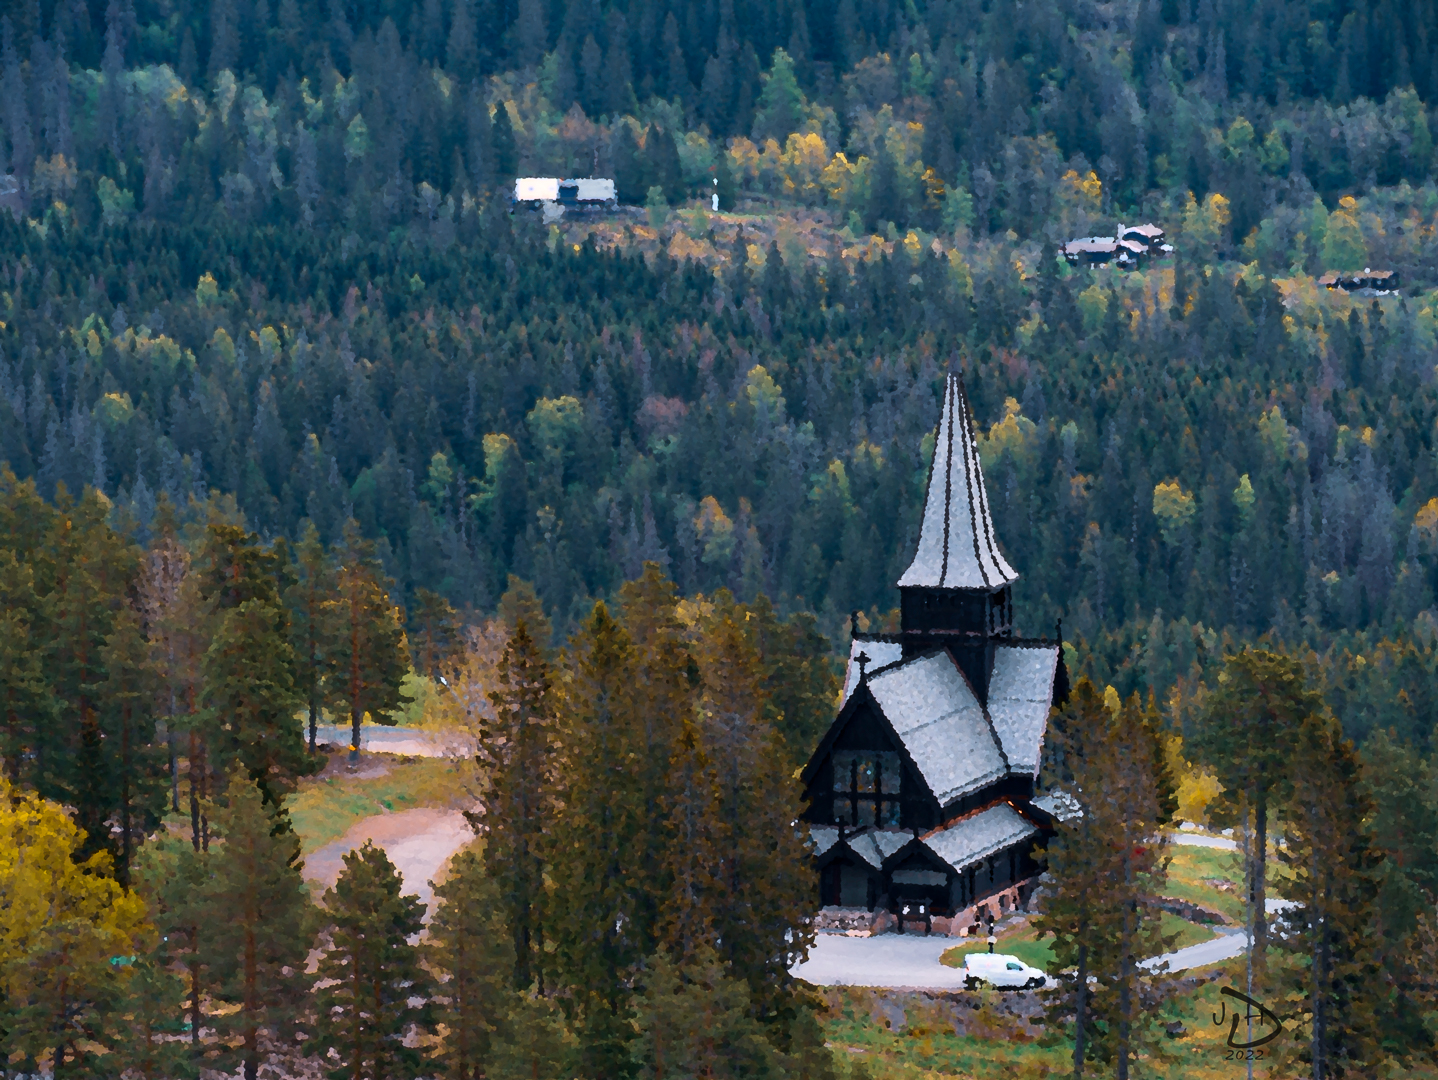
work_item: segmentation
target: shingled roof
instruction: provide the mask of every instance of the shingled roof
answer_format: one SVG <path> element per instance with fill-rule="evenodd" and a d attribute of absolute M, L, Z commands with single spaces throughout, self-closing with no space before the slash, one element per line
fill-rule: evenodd
<path fill-rule="evenodd" d="M 882 670 L 868 678 L 868 689 L 941 805 L 986 786 L 1008 773 L 1008 762 L 981 705 L 952 656 L 941 650 Z"/>
<path fill-rule="evenodd" d="M 938 429 L 918 547 L 914 559 L 897 584 L 901 587 L 909 586 L 990 590 L 1015 581 L 1018 576 L 1001 555 L 994 532 L 967 399 L 962 383 L 952 372 L 947 378 L 943 408 Z"/>

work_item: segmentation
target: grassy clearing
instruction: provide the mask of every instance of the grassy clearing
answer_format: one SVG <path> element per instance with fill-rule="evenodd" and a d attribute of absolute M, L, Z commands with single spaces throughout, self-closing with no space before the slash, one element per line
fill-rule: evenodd
<path fill-rule="evenodd" d="M 325 776 L 307 778 L 286 802 L 292 821 L 307 854 L 340 837 L 356 822 L 376 814 L 433 806 L 458 806 L 464 803 L 463 775 L 454 762 L 440 758 L 396 758 L 383 775 L 361 778 Z"/>
<path fill-rule="evenodd" d="M 1170 848 L 1171 860 L 1168 871 L 1167 895 L 1197 903 L 1221 912 L 1233 922 L 1242 924 L 1244 917 L 1242 857 L 1240 853 L 1217 849 L 1174 845 Z M 1233 888 L 1225 890 L 1214 882 L 1229 882 Z"/>
<path fill-rule="evenodd" d="M 950 1001 L 851 988 L 826 993 L 829 1008 L 824 1020 L 827 1040 L 838 1056 L 852 1068 L 861 1064 L 875 1080 L 921 1080 L 956 1076 L 971 1080 L 1028 1080 L 1072 1074 L 1071 1032 L 1051 1033 L 1043 1027 L 1040 1015 L 1017 1016 L 1006 995 L 993 991 L 950 996 Z M 1216 1026 L 1212 1018 L 1220 1014 L 1222 986 L 1243 987 L 1242 960 L 1211 967 L 1188 979 L 1154 1019 L 1159 1028 L 1175 1020 L 1184 1024 L 1184 1035 L 1175 1039 L 1161 1038 L 1156 1054 L 1141 1061 L 1141 1075 L 1169 1080 L 1228 1080 L 1243 1075 L 1244 1065 L 1225 1058 L 1228 1021 Z M 1292 1074 L 1270 1072 L 1270 1055 L 1255 1063 L 1254 1076 L 1266 1080 Z M 891 1018 L 899 1012 L 890 1002 L 901 1003 L 905 1022 L 895 1031 Z M 1090 1061 L 1089 1072 L 1095 1076 L 1109 1075 L 1100 1063 Z M 964 1035 L 956 1034 L 955 1016 L 963 1017 Z"/>

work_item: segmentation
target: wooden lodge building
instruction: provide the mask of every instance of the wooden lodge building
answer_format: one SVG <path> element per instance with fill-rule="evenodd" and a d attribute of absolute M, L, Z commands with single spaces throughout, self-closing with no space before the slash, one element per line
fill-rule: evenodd
<path fill-rule="evenodd" d="M 896 634 L 864 634 L 854 626 L 842 706 L 802 773 L 820 886 L 818 926 L 845 929 L 897 927 L 965 935 L 1027 902 L 1040 870 L 1033 853 L 1053 830 L 1047 797 L 1034 797 L 1050 708 L 1067 697 L 1068 681 L 1059 640 L 1014 637 L 1011 588 L 1018 575 L 1003 558 L 995 537 L 967 399 L 962 385 L 952 373 L 947 380 L 916 555 L 899 582 L 902 629 Z"/>

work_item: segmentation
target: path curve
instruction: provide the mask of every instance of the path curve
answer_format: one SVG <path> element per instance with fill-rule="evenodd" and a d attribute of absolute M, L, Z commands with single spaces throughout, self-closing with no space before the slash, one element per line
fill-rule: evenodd
<path fill-rule="evenodd" d="M 355 824 L 339 839 L 320 848 L 305 858 L 304 878 L 328 887 L 334 884 L 343 868 L 343 856 L 370 840 L 384 850 L 403 878 L 405 892 L 417 894 L 426 908 L 426 920 L 432 912 L 434 900 L 431 882 L 441 881 L 443 872 L 450 858 L 475 838 L 474 834 L 463 814 L 459 810 L 439 808 L 419 808 L 372 816 Z"/>

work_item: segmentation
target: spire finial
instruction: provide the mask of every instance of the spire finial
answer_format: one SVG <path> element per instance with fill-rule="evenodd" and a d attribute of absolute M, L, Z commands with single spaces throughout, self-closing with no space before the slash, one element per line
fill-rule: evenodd
<path fill-rule="evenodd" d="M 864 683 L 867 678 L 867 674 L 866 667 L 872 660 L 866 652 L 861 651 L 856 658 L 860 671 L 860 683 Z"/>

